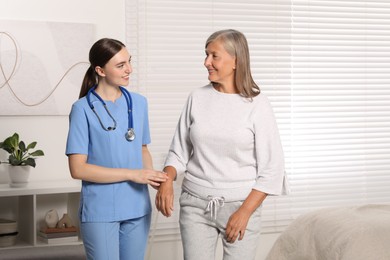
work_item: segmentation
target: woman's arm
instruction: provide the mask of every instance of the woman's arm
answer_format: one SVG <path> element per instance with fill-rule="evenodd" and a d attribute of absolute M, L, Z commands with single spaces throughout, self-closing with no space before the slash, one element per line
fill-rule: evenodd
<path fill-rule="evenodd" d="M 163 169 L 168 178 L 166 182 L 162 183 L 161 184 L 156 195 L 155 202 L 157 208 L 164 216 L 169 217 L 171 216 L 174 209 L 173 205 L 174 203 L 174 198 L 173 183 L 176 178 L 177 173 L 175 168 L 171 166 L 167 166 Z"/>
<path fill-rule="evenodd" d="M 71 174 L 72 178 L 87 181 L 99 183 L 111 183 L 125 181 L 132 181 L 137 183 L 148 184 L 159 187 L 160 183 L 164 182 L 168 179 L 165 173 L 157 171 L 150 169 L 141 169 L 133 170 L 122 168 L 109 168 L 95 165 L 87 163 L 87 155 L 81 154 L 72 154 L 68 156 L 69 167 Z M 148 166 L 149 168 L 151 160 L 147 159 Z"/>
<path fill-rule="evenodd" d="M 157 208 L 164 216 L 169 217 L 172 215 L 174 200 L 174 194 L 173 183 L 177 176 L 177 172 L 185 172 L 187 163 L 192 152 L 193 147 L 189 135 L 189 130 L 191 123 L 191 118 L 190 114 L 192 103 L 192 96 L 190 95 L 187 100 L 178 122 L 174 136 L 171 143 L 165 163 L 164 172 L 168 175 L 168 180 L 161 184 L 156 195 L 155 202 Z"/>
<path fill-rule="evenodd" d="M 227 224 L 226 229 L 226 240 L 230 243 L 235 243 L 236 239 L 241 240 L 243 239 L 248 222 L 250 218 L 253 213 L 263 202 L 267 196 L 267 194 L 258 190 L 252 189 L 252 190 L 239 209 L 234 213 L 230 217 Z"/>

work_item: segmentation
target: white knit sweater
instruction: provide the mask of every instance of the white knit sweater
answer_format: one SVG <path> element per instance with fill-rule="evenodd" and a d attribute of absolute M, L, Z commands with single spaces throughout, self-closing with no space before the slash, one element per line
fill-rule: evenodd
<path fill-rule="evenodd" d="M 277 195 L 286 193 L 286 185 L 283 153 L 279 133 L 270 103 L 264 94 L 260 94 L 251 100 L 236 94 L 227 94 L 216 91 L 210 84 L 191 92 L 180 118 L 165 164 L 175 167 L 178 173 L 184 172 L 183 189 L 202 198 L 209 196 L 223 196 L 226 201 L 245 200 L 252 188 L 269 194 Z"/>

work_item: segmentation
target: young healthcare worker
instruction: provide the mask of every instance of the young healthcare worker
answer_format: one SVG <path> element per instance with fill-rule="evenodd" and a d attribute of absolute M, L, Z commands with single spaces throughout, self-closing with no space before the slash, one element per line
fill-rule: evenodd
<path fill-rule="evenodd" d="M 79 216 L 80 220 L 80 229 L 87 257 L 91 260 L 143 260 L 149 232 L 151 217 L 151 206 L 147 184 L 157 187 L 168 178 L 165 173 L 153 170 L 152 159 L 147 146 L 150 142 L 147 100 L 142 95 L 127 91 L 123 86 L 129 85 L 129 76 L 132 72 L 131 57 L 124 44 L 114 39 L 102 38 L 91 47 L 89 54 L 90 66 L 85 75 L 78 100 L 73 104 L 69 118 L 69 130 L 66 149 L 71 176 L 82 181 Z"/>
<path fill-rule="evenodd" d="M 204 64 L 207 70 L 210 84 L 195 90 L 190 94 L 179 121 L 165 164 L 164 171 L 169 175 L 169 181 L 162 183 L 156 196 L 156 207 L 166 216 L 171 216 L 173 208 L 173 181 L 178 173 L 185 173 L 180 198 L 180 215 L 179 219 L 185 260 L 214 260 L 218 237 L 222 237 L 224 260 L 254 260 L 261 228 L 261 205 L 268 195 L 277 195 L 286 192 L 285 181 L 284 156 L 276 122 L 270 102 L 251 77 L 248 45 L 245 37 L 241 32 L 234 30 L 222 30 L 214 33 L 207 39 L 205 46 L 205 59 Z"/>

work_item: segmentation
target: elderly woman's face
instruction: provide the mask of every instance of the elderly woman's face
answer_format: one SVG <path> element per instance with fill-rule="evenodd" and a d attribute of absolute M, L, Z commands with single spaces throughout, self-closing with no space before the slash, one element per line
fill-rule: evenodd
<path fill-rule="evenodd" d="M 234 86 L 234 79 L 236 58 L 228 53 L 225 49 L 221 41 L 219 39 L 208 44 L 206 50 L 206 56 L 204 64 L 208 71 L 208 79 L 212 82 L 218 83 L 224 86 L 229 86 L 233 84 Z"/>

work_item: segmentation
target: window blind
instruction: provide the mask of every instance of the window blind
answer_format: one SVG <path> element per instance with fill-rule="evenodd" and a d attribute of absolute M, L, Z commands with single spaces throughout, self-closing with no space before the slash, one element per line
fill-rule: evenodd
<path fill-rule="evenodd" d="M 291 153 L 289 174 L 291 185 L 294 217 L 314 208 L 337 206 L 345 206 L 368 203 L 390 203 L 390 197 L 390 32 L 390 1 L 352 1 L 292 0 L 291 91 Z"/>
<path fill-rule="evenodd" d="M 390 46 L 390 7 L 386 1 L 374 1 L 244 0 L 239 2 L 231 0 L 180 0 L 175 1 L 147 0 L 126 0 L 126 42 L 132 55 L 133 71 L 130 87 L 148 97 L 152 140 L 150 147 L 156 169 L 161 168 L 170 144 L 180 114 L 189 93 L 194 89 L 207 84 L 207 72 L 203 65 L 204 57 L 204 43 L 209 35 L 219 29 L 233 28 L 242 31 L 247 37 L 251 55 L 252 74 L 263 92 L 271 100 L 278 123 L 286 159 L 286 168 L 292 193 L 288 196 L 269 196 L 263 204 L 263 233 L 282 231 L 294 218 L 303 213 L 320 207 L 369 203 L 382 203 L 390 201 L 390 101 Z M 170 218 L 159 218 L 156 229 L 173 228 L 177 227 L 179 205 L 176 201 L 174 217 Z M 176 198 L 180 193 L 179 182 L 176 188 Z"/>

